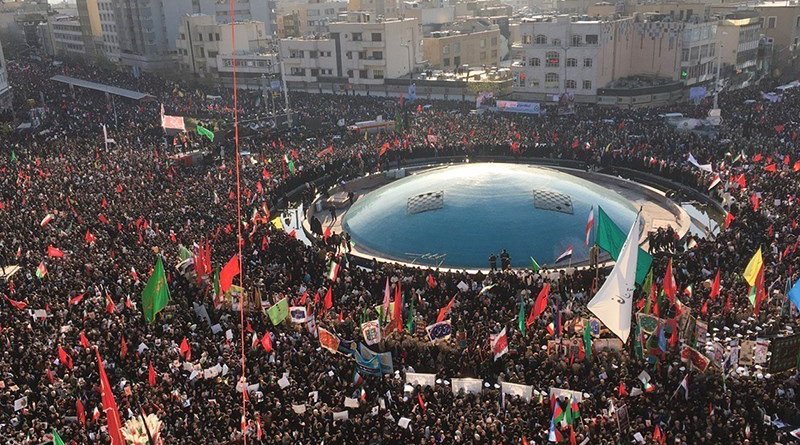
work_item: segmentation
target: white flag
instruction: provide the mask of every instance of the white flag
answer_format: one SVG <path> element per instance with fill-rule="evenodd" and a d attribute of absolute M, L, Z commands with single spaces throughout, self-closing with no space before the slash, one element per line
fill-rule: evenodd
<path fill-rule="evenodd" d="M 633 310 L 632 298 L 635 285 L 636 271 L 638 252 L 638 241 L 640 230 L 640 225 L 639 214 L 630 229 L 614 268 L 592 300 L 588 303 L 587 308 L 593 313 L 616 335 L 625 343 L 630 335 L 632 308 Z"/>
<path fill-rule="evenodd" d="M 689 153 L 687 161 L 694 166 L 699 169 L 711 173 L 713 172 L 711 164 L 699 164 L 699 163 L 694 156 L 690 153 Z"/>

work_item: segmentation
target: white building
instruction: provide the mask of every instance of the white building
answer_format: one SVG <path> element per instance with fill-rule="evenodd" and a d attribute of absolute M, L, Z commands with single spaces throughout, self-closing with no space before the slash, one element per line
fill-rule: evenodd
<path fill-rule="evenodd" d="M 52 48 L 52 55 L 58 57 L 67 57 L 84 58 L 89 54 L 89 50 L 85 44 L 84 36 L 80 22 L 74 17 L 55 17 L 48 20 L 47 27 L 49 35 L 50 44 L 44 46 Z"/>
<path fill-rule="evenodd" d="M 289 38 L 280 40 L 280 53 L 285 71 L 284 75 L 287 81 L 316 82 L 323 78 L 341 77 L 338 65 L 339 59 L 335 40 L 328 38 L 321 39 L 309 38 Z"/>
<path fill-rule="evenodd" d="M 13 97 L 10 85 L 9 85 L 5 58 L 1 42 L 0 45 L 0 110 L 9 110 L 12 106 Z"/>
<path fill-rule="evenodd" d="M 233 68 L 233 57 L 225 58 L 219 56 L 243 55 L 254 54 L 267 47 L 268 42 L 264 23 L 255 21 L 237 21 L 234 26 L 236 36 L 234 48 L 231 36 L 231 24 L 217 24 L 215 16 L 199 14 L 184 16 L 178 32 L 178 37 L 175 43 L 180 61 L 181 70 L 203 77 L 217 77 L 220 73 L 219 63 L 229 59 L 227 68 Z M 255 68 L 262 63 L 255 63 L 261 58 L 251 58 L 251 68 Z M 262 61 L 270 63 L 270 71 L 274 65 L 275 60 L 267 57 Z M 229 73 L 233 69 L 225 69 L 224 72 Z M 237 59 L 237 67 L 241 65 Z"/>

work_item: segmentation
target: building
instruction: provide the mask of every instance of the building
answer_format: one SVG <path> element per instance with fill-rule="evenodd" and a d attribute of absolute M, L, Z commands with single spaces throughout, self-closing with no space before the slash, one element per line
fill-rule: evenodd
<path fill-rule="evenodd" d="M 334 78 L 345 84 L 362 85 L 372 85 L 383 84 L 385 79 L 398 78 L 409 75 L 421 62 L 422 52 L 420 48 L 421 39 L 418 19 L 403 19 L 371 20 L 369 14 L 361 12 L 355 13 L 351 12 L 347 14 L 347 20 L 329 24 L 330 34 L 323 38 L 282 39 L 280 43 L 281 58 L 284 63 L 286 81 L 316 82 L 321 78 Z"/>
<path fill-rule="evenodd" d="M 101 29 L 101 36 L 98 44 L 99 52 L 108 60 L 113 63 L 118 63 L 120 60 L 120 51 L 119 40 L 117 32 L 117 24 L 115 19 L 114 4 L 114 0 L 98 0 L 98 13 Z M 93 11 L 87 8 L 86 12 Z M 81 7 L 78 12 L 81 13 Z"/>
<path fill-rule="evenodd" d="M 183 17 L 176 42 L 181 71 L 188 72 L 200 77 L 208 77 L 215 78 L 220 75 L 220 61 L 230 69 L 233 65 L 231 54 L 254 55 L 269 47 L 270 40 L 267 39 L 265 26 L 264 22 L 250 21 L 235 22 L 234 27 L 236 38 L 234 47 L 231 37 L 231 24 L 218 24 L 215 16 L 200 14 L 194 14 Z M 265 68 L 264 63 L 269 60 L 269 72 L 274 68 L 275 60 L 265 57 L 259 64 L 259 57 L 250 58 L 251 68 L 256 68 L 260 65 Z M 227 69 L 223 72 L 230 72 L 233 70 Z M 218 56 L 229 56 L 222 59 Z M 243 62 L 248 59 L 243 57 Z"/>
<path fill-rule="evenodd" d="M 43 37 L 46 41 L 43 47 L 48 49 L 51 56 L 62 58 L 84 59 L 91 55 L 90 48 L 86 46 L 81 24 L 77 17 L 51 17 L 45 25 L 46 32 Z"/>
<path fill-rule="evenodd" d="M 681 36 L 681 66 L 680 77 L 686 86 L 700 85 L 712 82 L 716 75 L 717 52 L 718 48 L 717 37 L 717 21 L 686 23 Z"/>
<path fill-rule="evenodd" d="M 78 20 L 81 26 L 81 30 L 85 48 L 87 53 L 93 57 L 97 57 L 100 52 L 98 46 L 102 45 L 101 41 L 102 37 L 101 25 L 100 21 L 98 0 L 77 0 L 76 4 Z"/>
<path fill-rule="evenodd" d="M 344 1 L 332 1 L 310 0 L 304 3 L 281 3 L 277 12 L 277 34 L 279 38 L 308 36 L 313 34 L 320 35 L 327 33 L 329 23 L 338 19 L 339 15 L 347 11 L 348 3 Z"/>
<path fill-rule="evenodd" d="M 759 45 L 761 38 L 761 18 L 753 11 L 743 11 L 730 14 L 719 21 L 717 32 L 717 38 L 719 46 L 719 60 L 722 79 L 727 79 L 729 84 L 735 86 L 742 86 L 755 78 L 758 70 L 758 59 Z"/>
<path fill-rule="evenodd" d="M 6 62 L 1 41 L 0 43 L 0 110 L 11 110 L 13 103 L 13 97 L 12 90 L 9 84 L 6 66 Z"/>
<path fill-rule="evenodd" d="M 533 100 L 542 100 L 566 93 L 573 95 L 578 101 L 593 101 L 598 89 L 617 79 L 630 74 L 631 39 L 633 28 L 633 18 L 593 20 L 581 20 L 564 15 L 541 17 L 525 20 L 519 25 L 522 39 L 521 58 L 511 66 L 515 81 L 515 96 Z"/>
<path fill-rule="evenodd" d="M 772 48 L 772 66 L 782 70 L 790 70 L 796 72 L 800 67 L 800 22 L 800 3 L 796 0 L 772 1 L 753 5 L 752 7 L 762 18 L 762 32 L 771 40 Z"/>
<path fill-rule="evenodd" d="M 368 13 L 375 18 L 396 18 L 400 16 L 400 5 L 398 0 L 348 0 L 348 5 L 347 10 L 351 12 L 364 12 Z"/>
<path fill-rule="evenodd" d="M 497 66 L 501 59 L 500 43 L 501 37 L 499 26 L 490 23 L 486 20 L 473 19 L 454 23 L 430 34 L 422 39 L 422 46 L 424 59 L 430 67 L 438 69 L 454 70 L 466 65 L 470 67 Z"/>

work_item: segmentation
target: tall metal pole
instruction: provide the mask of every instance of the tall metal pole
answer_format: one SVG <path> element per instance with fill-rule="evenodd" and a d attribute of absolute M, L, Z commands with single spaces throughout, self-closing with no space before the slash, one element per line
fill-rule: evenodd
<path fill-rule="evenodd" d="M 281 57 L 280 64 L 280 69 L 281 75 L 282 87 L 284 94 L 285 104 L 287 120 L 287 124 L 291 127 L 292 123 L 291 113 L 289 101 L 289 92 L 287 86 L 285 74 L 285 66 L 284 62 Z"/>

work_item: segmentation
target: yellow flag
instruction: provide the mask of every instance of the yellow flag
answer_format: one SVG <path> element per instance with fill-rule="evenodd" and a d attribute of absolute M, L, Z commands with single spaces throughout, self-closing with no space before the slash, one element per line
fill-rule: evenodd
<path fill-rule="evenodd" d="M 276 229 L 282 230 L 283 228 L 283 224 L 281 219 L 280 216 L 278 216 L 271 220 L 271 222 Z"/>
<path fill-rule="evenodd" d="M 750 286 L 754 286 L 755 284 L 758 273 L 763 266 L 763 260 L 762 255 L 761 248 L 759 248 L 754 255 L 748 264 L 744 271 L 743 275 L 745 279 Z"/>

